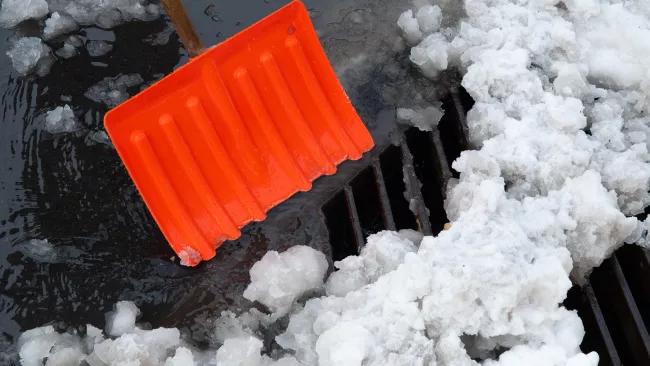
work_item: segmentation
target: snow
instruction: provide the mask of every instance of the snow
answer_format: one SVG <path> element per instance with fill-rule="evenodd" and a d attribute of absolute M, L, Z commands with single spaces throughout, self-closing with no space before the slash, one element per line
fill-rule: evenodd
<path fill-rule="evenodd" d="M 89 54 L 92 57 L 97 57 L 105 55 L 113 50 L 113 45 L 107 42 L 99 40 L 92 40 L 87 42 L 86 46 Z"/>
<path fill-rule="evenodd" d="M 43 32 L 43 40 L 49 40 L 59 36 L 65 34 L 75 31 L 78 27 L 78 26 L 74 19 L 66 14 L 62 15 L 55 11 L 45 22 L 45 26 Z"/>
<path fill-rule="evenodd" d="M 47 59 L 50 55 L 51 49 L 38 38 L 34 37 L 25 37 L 18 40 L 7 53 L 7 54 L 11 59 L 13 66 L 17 72 L 23 75 L 26 75 L 36 70 L 40 74 L 45 74 L 50 71 Z"/>
<path fill-rule="evenodd" d="M 226 340 L 222 347 L 217 351 L 216 358 L 217 364 L 221 365 L 244 366 L 259 366 L 261 362 L 261 356 L 260 352 L 263 345 L 261 341 L 254 337 L 250 337 L 246 338 L 233 338 Z"/>
<path fill-rule="evenodd" d="M 117 302 L 115 311 L 109 317 L 107 324 L 107 333 L 111 334 L 114 338 L 105 338 L 102 332 L 91 325 L 86 326 L 86 334 L 83 336 L 71 333 L 57 333 L 52 325 L 33 329 L 23 333 L 18 341 L 19 353 L 23 366 L 43 365 L 43 359 L 47 358 L 47 366 L 60 366 L 79 365 L 84 361 L 91 366 L 120 365 L 136 365 L 140 364 L 173 366 L 180 365 L 193 365 L 186 361 L 192 359 L 191 351 L 181 346 L 179 329 L 169 328 L 158 328 L 150 330 L 143 330 L 135 325 L 136 316 L 139 311 L 132 302 Z M 168 354 L 175 355 L 170 358 Z"/>
<path fill-rule="evenodd" d="M 297 299 L 308 291 L 322 287 L 324 277 L 329 265 L 324 254 L 314 249 L 303 246 L 295 246 L 282 253 L 271 251 L 267 252 L 261 260 L 254 264 L 250 271 L 251 282 L 244 292 L 244 297 L 251 301 L 258 301 L 268 307 L 276 316 L 281 317 L 288 313 L 292 305 Z"/>
<path fill-rule="evenodd" d="M 71 132 L 77 129 L 78 125 L 75 115 L 70 106 L 66 104 L 66 105 L 62 107 L 58 107 L 51 111 L 47 113 L 45 120 L 45 127 L 47 131 L 53 134 L 65 132 Z"/>
<path fill-rule="evenodd" d="M 45 17 L 48 13 L 48 3 L 44 0 L 3 0 L 0 12 L 0 26 L 7 28 L 11 28 L 28 19 L 39 19 Z"/>

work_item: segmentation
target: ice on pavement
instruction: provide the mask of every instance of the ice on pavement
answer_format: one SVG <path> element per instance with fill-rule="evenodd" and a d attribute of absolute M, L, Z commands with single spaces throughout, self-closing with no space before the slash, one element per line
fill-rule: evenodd
<path fill-rule="evenodd" d="M 45 17 L 48 13 L 49 8 L 48 3 L 44 0 L 3 0 L 0 12 L 0 26 L 7 28 L 11 28 L 24 21 L 30 19 L 39 19 Z"/>
<path fill-rule="evenodd" d="M 112 78 L 105 78 L 98 83 L 90 87 L 88 91 L 84 95 L 89 99 L 98 103 L 102 103 L 112 109 L 129 98 L 128 89 L 141 85 L 144 81 L 139 74 L 127 74 Z"/>
<path fill-rule="evenodd" d="M 147 0 L 105 0 L 101 1 L 93 0 L 50 0 L 50 10 L 55 11 L 64 12 L 73 17 L 76 22 L 82 25 L 96 25 L 102 28 L 111 28 L 116 26 L 125 22 L 136 20 L 149 21 L 156 19 L 160 14 L 160 8 L 157 4 L 152 4 Z"/>
<path fill-rule="evenodd" d="M 90 56 L 93 57 L 97 57 L 105 55 L 111 51 L 112 51 L 113 47 L 110 43 L 104 41 L 98 40 L 92 40 L 87 42 L 86 47 Z"/>
<path fill-rule="evenodd" d="M 454 26 L 437 16 L 436 5 L 445 13 L 452 2 L 439 0 L 434 4 L 423 2 L 394 21 L 411 44 L 410 59 L 421 72 L 434 80 L 452 66 L 463 73 L 462 84 L 476 102 L 468 115 L 469 137 L 474 150 L 464 151 L 452 166 L 461 175 L 449 185 L 444 206 L 452 226 L 435 237 L 422 237 L 412 232 L 382 232 L 370 236 L 360 254 L 335 263 L 336 269 L 323 284 L 328 262 L 312 249 L 298 246 L 281 253 L 270 252 L 253 267 L 245 298 L 265 304 L 273 313 L 267 316 L 253 309 L 237 314 L 225 313 L 215 322 L 215 343 L 222 346 L 216 351 L 199 352 L 182 344 L 174 330 L 163 330 L 155 340 L 131 323 L 134 306 L 122 305 L 116 308 L 126 333 L 117 332 L 112 338 L 66 335 L 45 327 L 23 333 L 19 349 L 23 360 L 39 360 L 55 351 L 72 358 L 82 353 L 91 366 L 109 362 L 147 362 L 156 365 L 191 359 L 197 364 L 274 365 L 366 365 L 517 366 L 521 365 L 596 366 L 600 358 L 596 353 L 583 354 L 579 347 L 585 331 L 578 314 L 561 306 L 571 285 L 570 275 L 582 284 L 590 271 L 626 241 L 647 246 L 647 223 L 633 218 L 650 204 L 649 103 L 650 91 L 650 4 L 646 1 L 464 0 L 465 16 Z M 281 330 L 279 335 L 265 333 L 273 324 Z"/>
<path fill-rule="evenodd" d="M 51 111 L 47 113 L 45 120 L 45 127 L 47 131 L 54 134 L 58 133 L 67 132 L 71 132 L 77 129 L 78 125 L 77 120 L 70 106 L 66 104 L 66 105 L 62 107 L 58 107 Z"/>
<path fill-rule="evenodd" d="M 49 70 L 51 64 L 49 61 L 51 54 L 51 49 L 38 38 L 36 37 L 25 37 L 18 40 L 8 52 L 6 53 L 11 59 L 13 66 L 17 72 L 23 75 L 29 74 L 35 71 L 40 75 L 46 74 Z"/>
<path fill-rule="evenodd" d="M 45 22 L 45 26 L 43 32 L 43 40 L 49 40 L 64 34 L 66 34 L 74 31 L 79 27 L 75 21 L 71 16 L 67 15 L 62 15 L 55 11 Z"/>

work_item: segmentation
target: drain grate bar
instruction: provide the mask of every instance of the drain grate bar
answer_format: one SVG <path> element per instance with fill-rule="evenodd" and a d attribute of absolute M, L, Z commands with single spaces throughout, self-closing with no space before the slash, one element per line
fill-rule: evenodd
<path fill-rule="evenodd" d="M 449 162 L 443 147 L 441 135 L 439 130 L 436 126 L 429 134 L 431 139 L 433 143 L 434 149 L 431 153 L 436 156 L 432 159 L 434 161 L 438 174 L 440 187 L 444 187 L 441 189 L 443 197 L 446 197 L 446 188 L 449 181 L 453 176 L 450 167 L 450 162 Z"/>
<path fill-rule="evenodd" d="M 365 244 L 363 233 L 361 229 L 361 225 L 353 192 L 351 187 L 348 183 L 344 185 L 344 190 L 347 203 L 349 216 L 352 224 L 353 231 L 357 246 L 357 252 L 361 250 Z"/>
<path fill-rule="evenodd" d="M 406 191 L 405 193 L 409 202 L 409 206 L 415 214 L 421 232 L 425 235 L 432 235 L 432 230 L 429 218 L 428 210 L 424 205 L 424 198 L 421 191 L 421 184 L 418 180 L 416 174 L 413 164 L 413 157 L 408 147 L 404 133 L 400 131 L 399 138 L 399 143 L 401 147 L 403 161 L 404 179 L 406 186 Z"/>
<path fill-rule="evenodd" d="M 591 285 L 587 284 L 582 289 L 587 300 L 591 314 L 595 320 L 596 326 L 602 342 L 603 342 L 605 354 L 600 350 L 599 355 L 601 359 L 599 364 L 605 363 L 612 366 L 621 366 L 622 364 L 617 352 L 611 335 L 607 326 L 599 304 L 595 294 Z"/>
<path fill-rule="evenodd" d="M 623 317 L 623 326 L 631 348 L 637 361 L 641 365 L 650 365 L 650 336 L 644 323 L 622 269 L 616 255 L 613 255 L 609 260 L 620 290 L 618 295 L 621 297 L 618 302 L 622 308 L 619 312 Z"/>
<path fill-rule="evenodd" d="M 379 160 L 375 159 L 372 164 L 373 172 L 375 176 L 378 190 L 379 190 L 379 196 L 382 208 L 382 212 L 384 220 L 384 224 L 387 230 L 394 231 L 396 230 L 396 225 L 393 216 L 387 191 L 386 185 L 381 168 Z"/>

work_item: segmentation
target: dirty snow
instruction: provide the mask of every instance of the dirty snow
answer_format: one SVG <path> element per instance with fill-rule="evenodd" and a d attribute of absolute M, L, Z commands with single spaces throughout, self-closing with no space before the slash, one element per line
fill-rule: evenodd
<path fill-rule="evenodd" d="M 646 113 L 650 89 L 650 3 L 644 1 L 464 0 L 466 15 L 455 28 L 438 15 L 437 4 L 444 14 L 450 2 L 441 0 L 434 4 L 418 1 L 419 6 L 395 20 L 407 41 L 413 45 L 409 59 L 427 76 L 434 79 L 452 66 L 463 72 L 463 85 L 477 103 L 467 116 L 473 150 L 464 152 L 452 165 L 461 177 L 450 182 L 445 207 L 452 225 L 436 237 L 423 237 L 411 232 L 383 232 L 369 236 L 359 256 L 349 257 L 334 264 L 337 270 L 322 285 L 328 263 L 310 248 L 295 247 L 281 253 L 270 252 L 253 267 L 245 297 L 266 305 L 271 315 L 252 309 L 239 314 L 225 313 L 215 322 L 216 351 L 198 352 L 182 344 L 177 329 L 144 331 L 133 323 L 136 307 L 122 302 L 107 329 L 115 339 L 106 339 L 98 330 L 88 327 L 89 336 L 62 335 L 47 327 L 25 332 L 18 345 L 24 362 L 57 357 L 84 358 L 92 366 L 108 363 L 190 364 L 269 365 L 395 365 L 516 366 L 520 365 L 597 366 L 599 359 L 596 353 L 583 354 L 579 347 L 585 332 L 577 313 L 560 306 L 571 286 L 570 275 L 582 284 L 588 274 L 625 241 L 647 245 L 647 224 L 632 217 L 650 204 L 650 170 L 648 148 L 650 116 Z M 280 348 L 267 355 L 265 329 L 275 324 L 283 330 L 274 339 Z M 106 94 L 115 88 L 101 87 Z"/>

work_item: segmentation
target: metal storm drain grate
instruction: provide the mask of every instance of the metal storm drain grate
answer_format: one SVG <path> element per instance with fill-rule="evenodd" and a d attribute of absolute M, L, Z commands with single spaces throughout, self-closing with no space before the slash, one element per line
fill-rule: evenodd
<path fill-rule="evenodd" d="M 384 230 L 416 229 L 427 235 L 437 235 L 447 221 L 443 205 L 447 180 L 457 175 L 449 166 L 468 147 L 465 115 L 474 103 L 465 91 L 461 89 L 452 91 L 443 104 L 445 115 L 433 132 L 424 132 L 414 128 L 396 132 L 395 140 L 399 144 L 388 146 L 322 206 L 331 244 L 333 260 L 338 261 L 350 255 L 358 254 L 368 235 Z M 575 286 L 570 290 L 564 304 L 569 309 L 576 310 L 583 321 L 586 333 L 581 346 L 583 352 L 597 351 L 600 356 L 600 365 L 606 366 L 629 365 L 650 366 L 650 337 L 647 330 L 650 319 L 650 252 L 636 246 L 626 245 L 594 271 L 588 284 L 582 288 Z"/>

